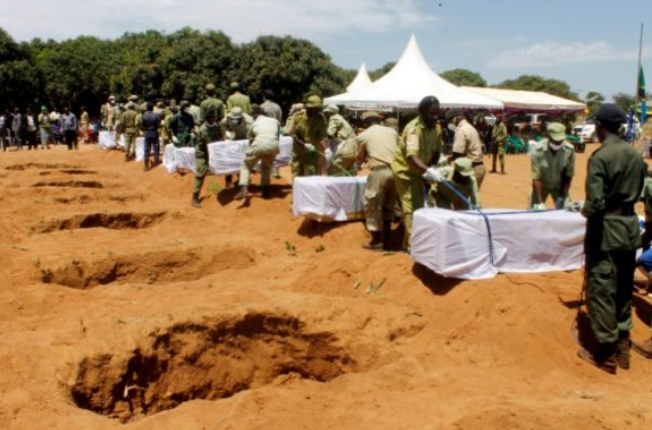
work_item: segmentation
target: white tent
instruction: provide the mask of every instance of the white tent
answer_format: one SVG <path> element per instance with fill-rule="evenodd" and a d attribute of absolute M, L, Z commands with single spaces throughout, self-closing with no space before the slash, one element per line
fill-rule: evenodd
<path fill-rule="evenodd" d="M 396 65 L 385 75 L 376 81 L 365 87 L 324 99 L 326 104 L 346 105 L 353 108 L 413 108 L 417 107 L 422 98 L 429 95 L 435 95 L 439 100 L 442 108 L 472 108 L 503 109 L 502 103 L 455 86 L 437 75 L 426 62 L 418 46 L 413 34 L 406 48 Z"/>
<path fill-rule="evenodd" d="M 519 110 L 534 112 L 548 111 L 563 112 L 575 112 L 582 111 L 586 108 L 585 104 L 579 102 L 558 97 L 544 92 L 540 92 L 494 88 L 466 87 L 461 88 L 503 103 L 506 110 L 514 111 Z"/>
<path fill-rule="evenodd" d="M 346 88 L 348 92 L 356 90 L 361 89 L 371 84 L 372 82 L 368 74 L 365 63 L 362 64 L 356 76 L 352 82 Z"/>

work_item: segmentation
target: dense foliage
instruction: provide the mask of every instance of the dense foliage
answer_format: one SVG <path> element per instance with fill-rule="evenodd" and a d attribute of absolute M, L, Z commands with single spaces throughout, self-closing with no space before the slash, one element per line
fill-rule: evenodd
<path fill-rule="evenodd" d="M 456 69 L 445 71 L 440 74 L 441 77 L 454 84 L 460 86 L 486 87 L 487 83 L 485 79 L 478 73 L 465 69 L 460 69 Z"/>
<path fill-rule="evenodd" d="M 239 45 L 233 44 L 228 36 L 220 32 L 200 32 L 187 27 L 171 34 L 149 31 L 142 33 L 128 33 L 116 40 L 106 40 L 85 36 L 60 42 L 35 39 L 28 43 L 17 44 L 5 31 L 0 28 L 0 109 L 42 105 L 55 106 L 70 105 L 75 111 L 84 105 L 96 114 L 110 93 L 123 100 L 132 93 L 148 100 L 192 98 L 199 102 L 204 96 L 204 88 L 207 83 L 215 83 L 220 98 L 228 97 L 230 82 L 237 81 L 254 102 L 260 102 L 263 89 L 270 88 L 276 93 L 276 101 L 286 109 L 294 102 L 302 100 L 311 92 L 326 96 L 342 92 L 355 75 L 355 71 L 344 70 L 333 64 L 331 58 L 310 42 L 290 37 L 263 36 L 250 43 Z"/>

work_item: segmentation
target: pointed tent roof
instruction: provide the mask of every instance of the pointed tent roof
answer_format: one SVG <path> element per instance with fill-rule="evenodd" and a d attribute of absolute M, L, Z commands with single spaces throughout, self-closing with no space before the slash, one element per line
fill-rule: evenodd
<path fill-rule="evenodd" d="M 363 88 L 367 86 L 372 83 L 367 71 L 365 63 L 362 64 L 355 78 L 346 88 L 348 92 Z"/>
<path fill-rule="evenodd" d="M 460 88 L 439 77 L 429 66 L 423 56 L 415 39 L 413 35 L 397 64 L 385 75 L 368 86 L 325 99 L 325 103 L 351 106 L 355 108 L 413 108 L 417 107 L 422 98 L 429 95 L 435 95 L 439 100 L 442 108 L 475 108 L 502 109 L 502 103 Z"/>

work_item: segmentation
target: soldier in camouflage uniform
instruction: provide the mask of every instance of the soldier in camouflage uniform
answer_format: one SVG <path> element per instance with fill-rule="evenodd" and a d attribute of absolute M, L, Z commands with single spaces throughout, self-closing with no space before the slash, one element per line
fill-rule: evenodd
<path fill-rule="evenodd" d="M 196 161 L 196 170 L 193 189 L 192 200 L 192 205 L 197 208 L 201 207 L 199 198 L 204 179 L 209 169 L 209 154 L 207 146 L 210 143 L 219 141 L 221 137 L 220 125 L 217 121 L 217 111 L 213 109 L 206 110 L 205 122 L 199 128 L 197 135 L 197 143 L 195 147 Z"/>
<path fill-rule="evenodd" d="M 233 107 L 240 107 L 244 113 L 249 114 L 251 113 L 251 106 L 250 99 L 247 95 L 240 93 L 240 86 L 238 82 L 233 82 L 229 85 L 234 92 L 227 98 L 226 107 L 226 111 L 230 113 Z"/>
<path fill-rule="evenodd" d="M 215 96 L 216 88 L 214 84 L 207 84 L 205 88 L 207 96 L 207 98 L 201 102 L 200 106 L 199 125 L 203 124 L 206 119 L 206 113 L 210 110 L 214 110 L 217 112 L 218 118 L 222 118 L 224 115 L 224 103 L 220 99 Z"/>
<path fill-rule="evenodd" d="M 292 132 L 293 141 L 292 162 L 292 168 L 293 176 L 311 176 L 323 174 L 324 164 L 324 150 L 328 147 L 327 134 L 328 122 L 321 112 L 322 106 L 322 101 L 320 97 L 316 95 L 312 95 L 307 98 L 305 105 L 305 110 L 294 117 L 294 124 Z"/>
<path fill-rule="evenodd" d="M 138 117 L 140 114 L 138 113 L 134 102 L 130 101 L 127 105 L 127 109 L 122 118 L 122 122 L 125 138 L 125 162 L 135 159 L 135 140 L 139 133 Z"/>

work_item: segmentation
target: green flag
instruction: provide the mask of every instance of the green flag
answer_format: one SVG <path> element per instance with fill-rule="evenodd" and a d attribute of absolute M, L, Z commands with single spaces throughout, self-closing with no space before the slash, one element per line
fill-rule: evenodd
<path fill-rule="evenodd" d="M 641 65 L 640 67 L 638 79 L 638 89 L 637 94 L 638 98 L 645 100 L 646 98 L 645 78 L 644 75 L 643 68 Z"/>

